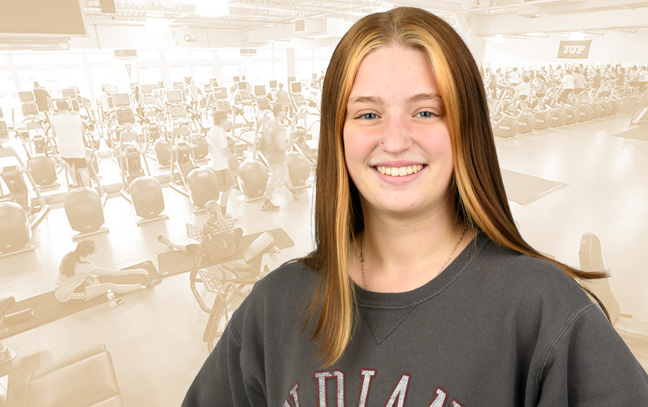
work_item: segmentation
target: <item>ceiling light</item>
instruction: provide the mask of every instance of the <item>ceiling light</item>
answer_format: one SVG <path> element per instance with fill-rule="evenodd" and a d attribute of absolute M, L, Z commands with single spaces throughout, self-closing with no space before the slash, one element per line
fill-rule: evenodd
<path fill-rule="evenodd" d="M 149 32 L 153 34 L 161 34 L 168 33 L 170 30 L 167 20 L 155 18 L 147 18 L 145 25 L 145 29 Z"/>
<path fill-rule="evenodd" d="M 571 32 L 569 36 L 569 40 L 576 41 L 580 41 L 585 39 L 585 34 L 582 32 Z"/>
<path fill-rule="evenodd" d="M 215 17 L 228 16 L 229 14 L 228 0 L 195 0 L 195 14 L 206 17 Z"/>

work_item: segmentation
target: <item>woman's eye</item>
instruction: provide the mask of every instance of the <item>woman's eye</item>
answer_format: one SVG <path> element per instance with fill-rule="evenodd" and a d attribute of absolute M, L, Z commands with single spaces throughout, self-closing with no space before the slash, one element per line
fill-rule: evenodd
<path fill-rule="evenodd" d="M 437 116 L 433 113 L 428 111 L 424 111 L 417 113 L 417 115 L 422 118 L 431 118 Z"/>
<path fill-rule="evenodd" d="M 373 113 L 365 113 L 358 115 L 357 118 L 367 120 L 372 120 L 377 118 L 377 114 Z"/>

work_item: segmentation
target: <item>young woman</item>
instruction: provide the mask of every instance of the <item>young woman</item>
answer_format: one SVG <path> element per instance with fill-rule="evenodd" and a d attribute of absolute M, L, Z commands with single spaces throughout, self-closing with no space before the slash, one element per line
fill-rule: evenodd
<path fill-rule="evenodd" d="M 186 395 L 183 406 L 462 406 L 627 406 L 648 404 L 648 377 L 597 305 L 576 282 L 578 278 L 606 276 L 603 272 L 590 275 L 542 256 L 522 239 L 511 216 L 502 182 L 479 71 L 466 45 L 452 28 L 442 20 L 420 9 L 399 8 L 360 19 L 341 40 L 333 55 L 323 84 L 322 115 L 315 209 L 316 250 L 305 258 L 284 265 L 260 281 L 237 311 Z"/>
<path fill-rule="evenodd" d="M 109 289 L 117 294 L 121 294 L 153 287 L 152 282 L 147 271 L 143 269 L 134 269 L 115 271 L 98 267 L 88 260 L 89 256 L 97 251 L 94 241 L 88 240 L 79 242 L 75 250 L 66 254 L 61 261 L 59 268 L 59 275 L 55 285 L 55 295 L 58 301 L 65 303 L 71 301 L 88 301 L 106 293 Z"/>

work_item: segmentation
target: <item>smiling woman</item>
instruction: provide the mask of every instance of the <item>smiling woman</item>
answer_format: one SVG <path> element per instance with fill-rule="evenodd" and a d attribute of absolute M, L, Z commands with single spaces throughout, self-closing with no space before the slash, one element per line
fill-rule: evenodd
<path fill-rule="evenodd" d="M 437 225 L 447 219 L 454 220 L 454 205 L 448 198 L 453 170 L 453 155 L 449 132 L 441 98 L 437 96 L 438 92 L 436 82 L 425 54 L 421 51 L 409 48 L 391 46 L 378 49 L 365 57 L 360 65 L 350 94 L 343 134 L 345 150 L 345 159 L 349 174 L 360 194 L 365 223 L 376 222 L 388 222 L 389 217 L 393 219 L 407 217 L 410 221 L 431 222 Z"/>
<path fill-rule="evenodd" d="M 225 405 L 230 406 L 327 406 L 334 399 L 337 406 L 453 406 L 607 406 L 647 405 L 648 377 L 597 305 L 577 283 L 578 278 L 604 277 L 604 272 L 587 274 L 541 255 L 522 239 L 511 215 L 501 177 L 483 87 L 475 61 L 457 33 L 441 19 L 421 9 L 399 8 L 360 19 L 341 40 L 333 55 L 323 83 L 322 111 L 315 205 L 316 249 L 308 257 L 287 263 L 260 281 L 237 311 L 188 392 L 183 406 Z"/>

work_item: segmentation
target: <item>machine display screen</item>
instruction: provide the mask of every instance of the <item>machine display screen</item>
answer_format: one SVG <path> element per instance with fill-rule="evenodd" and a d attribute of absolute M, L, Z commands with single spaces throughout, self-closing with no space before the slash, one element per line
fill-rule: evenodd
<path fill-rule="evenodd" d="M 131 124 L 135 124 L 135 119 L 133 111 L 130 109 L 118 109 L 117 111 L 116 109 L 116 114 L 117 120 L 119 125 Z"/>
<path fill-rule="evenodd" d="M 77 98 L 77 93 L 76 89 L 72 88 L 67 88 L 69 89 L 63 89 L 62 92 L 62 96 L 66 98 L 75 99 Z"/>
<path fill-rule="evenodd" d="M 179 90 L 168 90 L 167 93 L 167 102 L 172 103 L 181 103 L 182 101 L 182 92 Z"/>
<path fill-rule="evenodd" d="M 255 84 L 254 89 L 255 96 L 265 96 L 266 94 L 266 89 L 265 85 L 256 85 Z"/>
<path fill-rule="evenodd" d="M 35 115 L 39 114 L 38 113 L 38 108 L 36 104 L 37 103 L 26 103 L 21 105 L 22 111 L 24 116 Z"/>
<path fill-rule="evenodd" d="M 142 93 L 145 94 L 149 94 L 153 92 L 153 85 L 151 84 L 142 84 L 140 88 Z"/>
<path fill-rule="evenodd" d="M 187 113 L 185 107 L 181 105 L 177 105 L 175 106 L 170 106 L 169 108 L 169 112 L 172 118 L 177 119 L 185 118 L 187 117 Z"/>
<path fill-rule="evenodd" d="M 214 94 L 214 98 L 219 99 L 226 99 L 227 97 L 227 89 L 224 87 L 215 87 L 213 90 Z"/>
<path fill-rule="evenodd" d="M 19 91 L 18 93 L 20 101 L 23 102 L 32 102 L 36 100 L 32 91 Z"/>
<path fill-rule="evenodd" d="M 301 82 L 291 82 L 290 85 L 290 92 L 293 93 L 301 93 L 302 91 L 302 89 Z"/>
<path fill-rule="evenodd" d="M 128 93 L 116 93 L 112 95 L 113 101 L 114 106 L 117 107 L 126 106 L 130 106 L 130 98 Z"/>

